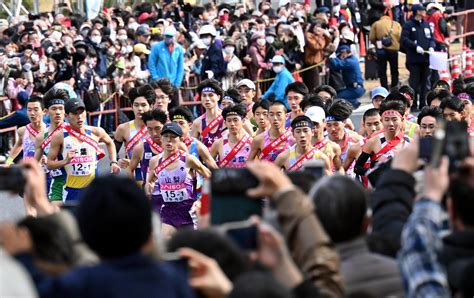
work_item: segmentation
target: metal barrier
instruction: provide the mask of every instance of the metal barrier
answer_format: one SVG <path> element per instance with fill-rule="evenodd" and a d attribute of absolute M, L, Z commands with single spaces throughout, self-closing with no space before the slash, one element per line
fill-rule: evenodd
<path fill-rule="evenodd" d="M 457 31 L 455 36 L 450 36 L 449 39 L 450 43 L 456 39 L 462 38 L 461 39 L 464 46 L 467 43 L 465 39 L 465 38 L 469 36 L 474 35 L 474 9 L 469 9 L 471 10 L 467 10 L 453 13 L 451 16 L 462 16 L 464 15 L 463 23 L 464 33 L 459 35 Z M 469 19 L 469 15 L 471 15 L 471 19 Z"/>

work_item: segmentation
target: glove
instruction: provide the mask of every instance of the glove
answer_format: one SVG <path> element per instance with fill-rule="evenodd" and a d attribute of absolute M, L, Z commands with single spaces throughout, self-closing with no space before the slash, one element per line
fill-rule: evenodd
<path fill-rule="evenodd" d="M 204 72 L 207 74 L 208 78 L 208 79 L 212 79 L 214 76 L 214 75 L 213 71 L 211 71 L 209 70 Z"/>
<path fill-rule="evenodd" d="M 420 54 L 424 54 L 424 49 L 422 47 L 418 46 L 416 48 L 416 52 Z"/>
<path fill-rule="evenodd" d="M 435 52 L 434 48 L 430 47 L 429 49 L 429 53 L 431 53 Z"/>
<path fill-rule="evenodd" d="M 335 52 L 334 52 L 328 57 L 331 58 L 336 58 L 337 56 Z"/>

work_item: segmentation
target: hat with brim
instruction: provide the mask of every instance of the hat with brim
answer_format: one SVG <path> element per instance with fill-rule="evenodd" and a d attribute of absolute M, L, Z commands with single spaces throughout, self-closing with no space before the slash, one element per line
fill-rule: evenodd
<path fill-rule="evenodd" d="M 66 114 L 73 113 L 75 113 L 81 109 L 85 110 L 85 105 L 83 101 L 79 99 L 75 98 L 77 99 L 71 99 L 65 102 L 65 110 Z"/>
<path fill-rule="evenodd" d="M 318 106 L 312 106 L 305 112 L 305 116 L 307 116 L 312 122 L 319 123 L 319 124 L 323 123 L 326 117 L 324 109 Z"/>
<path fill-rule="evenodd" d="M 141 43 L 136 43 L 138 44 L 135 44 L 133 49 L 136 54 L 142 54 L 142 53 L 147 55 L 151 53 L 151 51 L 147 48 L 145 44 Z"/>
<path fill-rule="evenodd" d="M 236 88 L 240 88 L 241 86 L 245 86 L 251 89 L 255 90 L 256 88 L 256 86 L 254 82 L 248 79 L 243 79 L 236 84 Z"/>
<path fill-rule="evenodd" d="M 412 12 L 415 13 L 420 10 L 421 11 L 426 11 L 426 8 L 421 4 L 415 4 L 413 5 L 412 6 Z"/>
<path fill-rule="evenodd" d="M 166 133 L 172 133 L 180 137 L 181 136 L 183 135 L 183 132 L 180 126 L 174 122 L 171 122 L 164 125 L 161 131 L 161 135 L 163 135 Z"/>

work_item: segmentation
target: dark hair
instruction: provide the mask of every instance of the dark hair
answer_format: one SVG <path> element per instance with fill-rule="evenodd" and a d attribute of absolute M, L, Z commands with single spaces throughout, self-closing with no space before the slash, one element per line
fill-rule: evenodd
<path fill-rule="evenodd" d="M 314 88 L 311 93 L 317 94 L 322 91 L 326 92 L 330 94 L 332 99 L 334 99 L 335 98 L 337 94 L 336 90 L 332 87 L 328 85 L 321 85 L 319 86 Z"/>
<path fill-rule="evenodd" d="M 187 107 L 183 106 L 177 106 L 179 107 L 172 108 L 169 112 L 169 117 L 172 121 L 175 115 L 180 115 L 184 117 L 186 121 L 191 122 L 193 122 L 194 118 L 192 112 Z"/>
<path fill-rule="evenodd" d="M 349 118 L 352 113 L 353 109 L 353 108 L 352 104 L 347 101 L 343 99 L 336 99 L 331 105 L 328 109 L 328 113 L 327 114 L 335 117 L 342 120 L 338 121 L 343 121 L 348 118 Z"/>
<path fill-rule="evenodd" d="M 404 103 L 405 107 L 409 107 L 410 105 L 408 98 L 400 92 L 390 92 L 388 96 L 386 97 L 384 101 L 388 102 L 389 101 L 400 101 Z M 401 114 L 403 115 L 405 112 L 405 111 Z"/>
<path fill-rule="evenodd" d="M 162 78 L 162 79 L 157 80 L 150 83 L 153 89 L 161 89 L 163 93 L 168 94 L 166 95 L 171 96 L 174 94 L 175 90 L 175 88 L 170 81 L 170 80 L 166 78 Z"/>
<path fill-rule="evenodd" d="M 270 107 L 280 105 L 278 106 L 283 106 L 286 113 L 288 111 L 285 104 L 283 102 L 279 101 L 275 101 L 271 103 L 269 107 L 270 109 Z"/>
<path fill-rule="evenodd" d="M 85 243 L 102 258 L 114 258 L 139 253 L 144 244 L 149 240 L 152 232 L 151 210 L 149 201 L 142 189 L 138 186 L 134 180 L 116 175 L 109 175 L 107 176 L 97 177 L 85 190 L 81 196 L 81 200 L 76 215 L 79 229 Z"/>
<path fill-rule="evenodd" d="M 270 272 L 258 271 L 254 271 L 243 274 L 236 279 L 233 285 L 233 289 L 227 298 L 240 298 L 244 297 L 253 298 L 265 298 L 269 297 L 276 298 L 288 298 L 293 297 L 291 291 L 276 280 Z"/>
<path fill-rule="evenodd" d="M 456 95 L 460 93 L 465 92 L 467 85 L 465 82 L 463 77 L 461 76 L 456 79 L 453 80 L 452 87 L 452 93 Z"/>
<path fill-rule="evenodd" d="M 474 218 L 472 215 L 474 211 L 474 186 L 472 181 L 469 176 L 473 173 L 469 173 L 470 175 L 464 176 L 459 176 L 453 179 L 450 183 L 449 188 L 449 192 L 453 205 L 455 211 L 462 223 L 468 226 L 474 226 Z M 472 167 L 470 170 L 473 171 Z"/>
<path fill-rule="evenodd" d="M 380 113 L 378 109 L 372 108 L 367 110 L 366 110 L 363 115 L 363 120 L 365 123 L 366 119 L 366 118 L 374 116 L 380 115 Z"/>
<path fill-rule="evenodd" d="M 166 124 L 167 120 L 167 115 L 162 110 L 158 109 L 154 109 L 146 112 L 142 114 L 142 119 L 144 122 L 145 123 L 148 121 L 155 120 L 163 124 Z"/>
<path fill-rule="evenodd" d="M 402 86 L 390 88 L 390 92 L 396 92 L 405 93 L 409 94 L 412 99 L 413 100 L 414 100 L 415 92 L 415 90 L 411 87 L 408 85 L 402 85 Z"/>
<path fill-rule="evenodd" d="M 316 176 L 309 172 L 303 171 L 293 171 L 286 174 L 288 175 L 288 176 L 294 185 L 298 187 L 307 195 L 313 186 L 318 180 Z"/>
<path fill-rule="evenodd" d="M 228 114 L 231 112 L 236 113 L 240 116 L 241 116 L 242 119 L 246 117 L 247 113 L 246 106 L 243 104 L 237 104 L 230 106 L 223 109 L 222 114 L 223 118 L 226 119 Z"/>
<path fill-rule="evenodd" d="M 131 103 L 133 103 L 137 97 L 145 97 L 150 106 L 154 104 L 156 99 L 156 95 L 152 87 L 148 84 L 146 85 L 145 85 L 133 88 L 128 92 L 128 96 Z"/>
<path fill-rule="evenodd" d="M 214 231 L 208 229 L 206 230 L 181 230 L 174 234 L 167 244 L 168 251 L 175 251 L 183 247 L 188 247 L 196 250 L 216 260 L 220 267 L 228 278 L 232 281 L 240 274 L 249 270 L 250 268 L 250 261 L 244 253 L 228 238 Z"/>
<path fill-rule="evenodd" d="M 454 110 L 458 112 L 462 112 L 464 109 L 465 105 L 464 101 L 463 101 L 459 99 L 453 95 L 449 95 L 443 99 L 439 107 L 442 111 L 443 110 L 446 108 L 448 108 Z"/>
<path fill-rule="evenodd" d="M 257 108 L 261 107 L 261 108 L 266 110 L 268 111 L 270 106 L 270 102 L 266 100 L 260 100 L 256 102 L 255 103 L 252 108 L 252 112 L 255 113 Z"/>
<path fill-rule="evenodd" d="M 43 99 L 44 106 L 48 107 L 49 105 L 48 103 L 53 100 L 58 99 L 62 100 L 65 102 L 69 100 L 70 100 L 70 98 L 69 94 L 66 90 L 59 88 L 51 88 L 44 94 Z"/>
<path fill-rule="evenodd" d="M 429 116 L 433 117 L 437 120 L 442 119 L 443 117 L 442 110 L 438 107 L 425 106 L 420 112 L 418 115 L 417 121 L 418 125 L 421 125 L 421 122 L 424 117 Z"/>
<path fill-rule="evenodd" d="M 197 88 L 197 90 L 200 96 L 202 92 L 202 89 L 206 87 L 210 87 L 214 89 L 215 90 L 217 95 L 221 97 L 223 96 L 223 90 L 220 85 L 218 81 L 213 79 L 208 79 L 201 81 Z"/>
<path fill-rule="evenodd" d="M 224 92 L 224 95 L 221 99 L 221 102 L 223 98 L 223 97 L 227 96 L 229 96 L 232 100 L 234 104 L 237 104 L 242 102 L 242 99 L 240 95 L 238 90 L 234 88 L 230 88 Z"/>
<path fill-rule="evenodd" d="M 445 80 L 439 79 L 441 80 L 436 81 L 434 85 L 432 86 L 435 88 L 439 85 L 443 85 L 442 88 L 449 91 L 450 90 L 450 86 L 449 82 L 448 82 Z"/>
<path fill-rule="evenodd" d="M 26 104 L 31 103 L 37 102 L 40 103 L 41 108 L 44 109 L 44 102 L 42 97 L 38 96 L 33 96 L 29 97 L 26 101 Z M 20 105 L 23 100 L 20 100 L 20 98 L 18 98 L 20 103 Z M 21 91 L 20 93 L 22 93 Z"/>
<path fill-rule="evenodd" d="M 301 94 L 304 96 L 306 96 L 309 92 L 308 88 L 307 87 L 304 83 L 296 81 L 287 85 L 285 89 L 285 95 L 286 95 L 291 91 Z"/>
<path fill-rule="evenodd" d="M 366 216 L 368 198 L 365 190 L 360 183 L 358 183 L 352 179 L 345 176 L 333 176 L 322 179 L 316 186 L 318 188 L 311 194 L 314 203 L 317 207 L 315 212 L 329 236 L 336 243 L 338 243 L 351 240 L 361 235 L 365 216 Z"/>
<path fill-rule="evenodd" d="M 305 110 L 307 107 L 318 106 L 322 108 L 326 111 L 327 104 L 325 104 L 325 103 L 319 95 L 312 93 L 308 94 L 307 94 L 303 100 L 302 102 L 301 100 L 300 106 L 302 110 Z"/>
<path fill-rule="evenodd" d="M 57 264 L 72 265 L 75 261 L 76 257 L 74 251 L 74 243 L 70 236 L 63 227 L 50 217 L 40 217 L 36 218 L 30 217 L 26 217 L 18 223 L 18 226 L 27 228 L 32 238 L 33 246 L 33 255 L 40 260 Z"/>
<path fill-rule="evenodd" d="M 431 105 L 432 101 L 436 98 L 439 98 L 440 101 L 449 96 L 452 95 L 450 91 L 444 89 L 436 91 L 436 90 L 429 91 L 426 96 L 426 100 L 428 105 Z"/>
<path fill-rule="evenodd" d="M 394 110 L 399 112 L 402 116 L 405 114 L 406 106 L 404 102 L 400 100 L 392 100 L 388 101 L 382 101 L 380 108 L 380 115 L 382 115 L 385 111 L 390 110 Z"/>

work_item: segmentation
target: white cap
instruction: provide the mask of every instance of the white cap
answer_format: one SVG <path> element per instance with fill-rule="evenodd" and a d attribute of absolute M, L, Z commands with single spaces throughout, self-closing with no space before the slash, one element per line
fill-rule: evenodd
<path fill-rule="evenodd" d="M 271 63 L 278 63 L 285 64 L 285 60 L 284 57 L 279 55 L 276 55 L 272 58 Z"/>
<path fill-rule="evenodd" d="M 236 84 L 236 88 L 238 88 L 242 86 L 245 86 L 251 89 L 256 90 L 256 86 L 254 82 L 248 79 L 243 79 Z"/>
<path fill-rule="evenodd" d="M 177 32 L 174 26 L 169 26 L 165 28 L 164 33 L 165 36 L 175 36 Z"/>
<path fill-rule="evenodd" d="M 199 39 L 197 39 L 193 44 L 191 47 L 194 48 L 203 49 L 207 49 L 207 46 Z"/>
<path fill-rule="evenodd" d="M 325 112 L 321 107 L 317 106 L 312 106 L 305 112 L 305 116 L 306 116 L 311 119 L 312 122 L 321 123 L 323 123 L 325 119 Z"/>
<path fill-rule="evenodd" d="M 201 27 L 199 31 L 199 35 L 209 34 L 215 37 L 217 34 L 215 27 L 213 25 L 209 25 L 209 24 Z"/>

